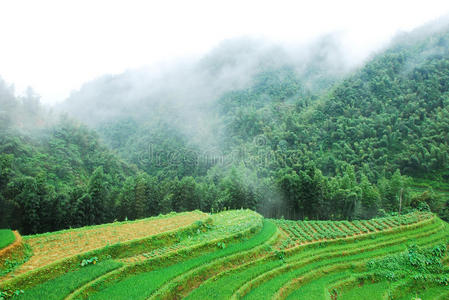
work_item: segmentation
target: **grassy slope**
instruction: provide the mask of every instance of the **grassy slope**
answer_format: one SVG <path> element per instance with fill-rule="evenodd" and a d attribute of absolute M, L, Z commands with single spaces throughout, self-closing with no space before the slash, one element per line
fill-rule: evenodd
<path fill-rule="evenodd" d="M 401 289 L 405 282 L 389 283 L 385 281 L 374 283 L 366 283 L 360 286 L 359 284 L 360 280 L 356 280 L 350 284 L 350 289 L 346 288 L 343 289 L 343 293 L 341 293 L 341 289 L 337 289 L 338 291 L 339 299 L 383 299 L 392 293 L 395 287 Z M 305 284 L 289 295 L 288 299 L 301 299 L 301 292 L 307 290 L 308 286 L 319 285 L 320 290 L 326 292 L 325 295 L 330 295 L 329 292 L 334 290 L 323 281 L 321 285 L 319 283 L 322 278 L 335 276 L 337 277 L 345 272 L 338 271 L 330 272 L 331 275 L 326 275 L 327 273 L 315 281 Z M 440 243 L 446 240 L 449 234 L 448 226 L 444 222 L 438 221 L 442 224 L 442 228 L 437 233 L 421 237 L 414 242 L 424 247 Z M 440 286 L 441 287 L 434 287 L 428 292 L 434 295 L 441 294 L 446 289 L 448 288 Z M 347 260 L 355 258 L 359 260 L 366 259 L 373 254 L 365 253 L 362 255 L 357 255 L 352 258 L 348 256 Z M 415 295 L 415 290 L 411 288 L 411 290 L 403 292 L 404 299 L 410 299 L 410 297 Z M 388 249 L 391 250 L 384 255 L 398 252 L 397 247 Z M 354 272 L 346 272 L 348 276 L 344 276 L 343 282 L 348 280 L 347 278 L 354 274 Z M 313 298 L 314 299 L 329 299 L 324 296 Z M 421 294 L 425 295 L 426 292 L 418 290 L 417 294 Z M 427 297 L 422 299 L 437 299 Z M 333 263 L 328 261 L 329 264 Z"/>
<path fill-rule="evenodd" d="M 338 286 L 339 281 L 363 270 L 365 262 L 369 259 L 403 251 L 410 242 L 427 247 L 446 240 L 449 235 L 448 224 L 437 218 L 430 219 L 414 224 L 347 238 L 303 244 L 283 251 L 279 250 L 279 245 L 289 236 L 282 236 L 274 222 L 265 219 L 259 232 L 249 234 L 251 227 L 262 220 L 259 214 L 247 211 L 229 211 L 214 215 L 211 229 L 203 232 L 193 231 L 181 241 L 188 248 L 175 248 L 174 253 L 163 253 L 158 256 L 145 259 L 136 263 L 122 263 L 101 257 L 98 265 L 81 268 L 77 267 L 61 273 L 55 270 L 46 270 L 58 274 L 28 288 L 20 298 L 25 299 L 62 299 L 68 296 L 78 299 L 89 295 L 89 299 L 122 299 L 126 298 L 139 299 L 178 299 L 182 298 L 193 299 L 286 299 L 330 299 L 329 291 Z M 343 299 L 354 299 L 358 297 L 384 295 L 390 290 L 390 285 L 369 283 L 360 287 L 344 289 Z M 442 294 L 441 287 L 419 292 L 425 299 Z M 231 236 L 236 236 L 227 240 L 224 250 L 217 246 L 217 242 Z M 164 243 L 157 246 L 166 249 Z M 245 236 L 238 232 L 249 232 Z"/>
<path fill-rule="evenodd" d="M 2 249 L 11 244 L 15 241 L 15 236 L 13 232 L 9 229 L 0 229 L 0 249 Z"/>
<path fill-rule="evenodd" d="M 61 276 L 34 287 L 28 290 L 17 299 L 44 300 L 51 300 L 62 299 L 84 284 L 100 276 L 120 267 L 123 264 L 110 260 L 108 261 L 100 262 L 94 265 L 89 265 L 75 271 L 67 273 Z"/>
<path fill-rule="evenodd" d="M 368 295 L 369 295 L 370 299 L 375 300 L 383 300 L 384 292 L 389 289 L 390 284 L 384 280 L 383 282 L 373 283 L 368 283 L 358 287 L 350 290 L 346 293 L 344 293 L 338 298 L 344 300 L 357 300 L 362 299 Z"/>
<path fill-rule="evenodd" d="M 192 269 L 202 266 L 220 258 L 236 253 L 247 250 L 258 245 L 266 240 L 274 233 L 276 229 L 274 225 L 268 221 L 265 221 L 262 230 L 252 238 L 246 241 L 237 243 L 220 250 L 212 252 L 163 268 L 144 273 L 134 276 L 129 277 L 93 295 L 90 299 L 121 299 L 124 297 L 129 297 L 133 299 L 144 299 L 151 295 L 158 288 L 166 282 Z"/>
<path fill-rule="evenodd" d="M 216 276 L 222 273 L 259 258 L 269 255 L 272 250 L 272 246 L 278 242 L 280 237 L 279 231 L 271 221 L 265 220 L 261 232 L 249 240 L 233 246 L 233 251 L 228 251 L 228 255 L 221 258 L 212 260 L 210 263 L 201 265 L 171 280 L 159 288 L 157 292 L 152 295 L 150 299 L 173 298 L 184 298 L 199 286 L 206 280 L 210 280 Z"/>
<path fill-rule="evenodd" d="M 222 276 L 206 282 L 188 296 L 191 299 L 199 299 L 211 297 L 219 299 L 228 299 L 232 297 L 240 287 L 252 280 L 256 280 L 258 276 L 262 276 L 277 269 L 281 270 L 286 264 L 304 261 L 305 266 L 317 261 L 328 259 L 338 255 L 340 252 L 352 250 L 363 249 L 376 244 L 380 244 L 380 248 L 386 244 L 391 243 L 392 237 L 389 233 L 384 236 L 380 235 L 375 237 L 375 240 L 368 239 L 359 241 L 351 244 L 350 241 L 334 245 L 329 244 L 325 247 L 320 243 L 308 248 L 304 247 L 295 254 L 285 259 L 286 263 L 280 260 L 275 256 L 269 257 L 259 261 L 244 265 L 230 272 L 228 272 Z M 264 298 L 269 298 L 268 287 L 262 286 L 251 292 L 253 296 L 247 295 L 251 298 L 257 299 Z M 425 234 L 427 229 L 430 235 L 437 232 L 439 225 L 433 225 L 431 224 L 423 229 L 419 228 L 415 230 L 420 234 Z M 405 230 L 395 234 L 398 239 L 397 244 L 409 240 L 410 231 Z M 272 291 L 274 294 L 281 285 L 273 285 Z M 350 246 L 348 249 L 348 242 Z"/>
<path fill-rule="evenodd" d="M 296 293 L 294 288 L 300 286 L 299 282 L 294 284 L 293 280 L 300 277 L 305 277 L 304 280 L 313 280 L 320 277 L 319 271 L 323 271 L 323 273 L 332 272 L 334 268 L 342 267 L 344 270 L 353 268 L 358 264 L 369 259 L 403 251 L 407 248 L 405 244 L 414 240 L 417 244 L 425 246 L 438 243 L 447 235 L 447 229 L 443 233 L 441 228 L 437 231 L 422 233 L 419 229 L 414 232 L 408 232 L 407 238 L 398 238 L 394 235 L 390 237 L 389 241 L 380 243 L 375 240 L 366 247 L 358 247 L 354 249 L 341 249 L 337 255 L 328 255 L 316 262 L 312 263 L 291 271 L 282 273 L 263 285 L 258 290 L 260 296 L 260 291 L 265 292 L 257 299 L 267 299 L 274 295 L 281 298 L 287 297 L 295 300 Z M 290 288 L 281 293 L 279 291 L 290 285 Z M 312 275 L 311 278 L 307 278 L 308 274 Z M 247 297 L 252 300 L 255 297 Z M 316 272 L 317 274 L 310 274 Z"/>
<path fill-rule="evenodd" d="M 12 276 L 0 278 L 0 290 L 6 290 L 29 289 L 37 285 L 60 276 L 68 272 L 73 271 L 79 268 L 79 264 L 82 259 L 87 259 L 94 256 L 98 256 L 102 260 L 109 258 L 117 258 L 149 250 L 153 247 L 157 247 L 164 246 L 164 243 L 174 243 L 178 238 L 174 232 L 184 235 L 188 235 L 197 230 L 197 221 L 189 226 L 185 226 L 180 229 L 167 231 L 162 233 L 111 245 L 105 244 L 105 247 L 91 251 L 76 254 L 67 258 L 55 257 L 49 251 L 49 257 L 41 257 L 46 260 L 44 266 L 14 277 Z M 37 235 L 35 236 L 27 236 L 28 240 L 35 238 L 48 238 L 53 242 L 57 241 L 59 237 L 65 237 L 71 233 L 81 234 L 86 230 L 97 229 L 103 229 L 108 227 L 115 228 L 120 228 L 121 224 L 126 226 L 146 222 L 152 222 L 160 220 L 170 219 L 173 216 L 181 216 L 190 214 L 188 213 L 182 213 L 180 214 L 171 214 L 130 222 L 123 222 L 115 224 L 107 224 L 75 229 Z M 206 218 L 209 215 L 204 214 Z"/>

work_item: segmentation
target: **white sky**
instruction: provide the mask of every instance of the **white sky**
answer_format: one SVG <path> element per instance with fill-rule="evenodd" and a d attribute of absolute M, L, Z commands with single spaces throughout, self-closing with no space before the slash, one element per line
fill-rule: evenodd
<path fill-rule="evenodd" d="M 232 0 L 218 1 L 209 0 L 107 1 L 29 0 L 0 0 L 0 75 L 10 84 L 15 84 L 17 93 L 31 85 L 45 103 L 53 103 L 67 97 L 71 90 L 78 89 L 82 83 L 106 73 L 120 73 L 127 69 L 206 52 L 224 39 L 244 35 L 256 35 L 283 42 L 299 42 L 333 31 L 345 31 L 349 41 L 353 44 L 354 54 L 363 53 L 387 40 L 399 30 L 409 30 L 449 12 L 449 1 L 412 1 L 408 0 L 346 1 L 299 0 L 295 1 Z"/>

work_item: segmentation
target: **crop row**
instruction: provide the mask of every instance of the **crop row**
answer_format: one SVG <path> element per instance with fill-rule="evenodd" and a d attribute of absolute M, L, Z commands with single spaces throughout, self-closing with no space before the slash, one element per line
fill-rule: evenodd
<path fill-rule="evenodd" d="M 302 221 L 280 220 L 273 220 L 281 230 L 287 233 L 288 237 L 281 246 L 282 249 L 287 249 L 296 245 L 317 241 L 351 237 L 352 236 L 391 229 L 400 226 L 413 224 L 422 220 L 430 218 L 431 214 L 416 212 L 405 215 L 380 218 L 368 220 L 340 221 Z"/>
<path fill-rule="evenodd" d="M 358 242 L 347 244 L 343 244 L 333 250 L 329 247 L 325 247 L 320 254 L 316 251 L 295 255 L 285 260 L 285 264 L 281 264 L 276 268 L 274 268 L 268 272 L 264 272 L 255 278 L 250 280 L 248 286 L 252 288 L 248 289 L 242 289 L 240 295 L 246 295 L 248 299 L 283 299 L 295 291 L 309 280 L 315 280 L 332 271 L 332 269 L 324 269 L 328 267 L 336 267 L 340 264 L 346 264 L 345 269 L 353 268 L 358 264 L 369 258 L 387 255 L 398 252 L 403 251 L 405 242 L 415 238 L 420 245 L 426 245 L 439 243 L 444 236 L 447 235 L 447 226 L 443 227 L 440 223 L 437 227 L 430 226 L 431 230 L 423 230 L 419 228 L 415 230 L 407 230 L 398 234 L 389 235 L 382 237 L 380 236 L 373 240 L 369 239 L 365 242 Z M 292 299 L 297 299 L 300 294 L 295 292 Z M 297 278 L 301 278 L 298 282 Z"/>
<path fill-rule="evenodd" d="M 321 262 L 325 263 L 329 259 L 344 259 L 351 251 L 355 254 L 362 253 L 366 250 L 372 249 L 374 251 L 377 249 L 393 247 L 401 248 L 403 243 L 412 236 L 416 237 L 433 235 L 439 231 L 440 224 L 427 224 L 424 228 L 420 223 L 417 228 L 402 228 L 384 233 L 377 233 L 374 241 L 370 238 L 359 237 L 350 239 L 343 242 L 340 240 L 303 245 L 299 247 L 287 250 L 283 253 L 275 253 L 271 256 L 251 263 L 243 265 L 230 272 L 223 273 L 222 275 L 207 281 L 189 295 L 188 299 L 203 299 L 213 295 L 217 299 L 240 299 L 241 297 L 248 296 L 255 299 L 262 299 L 269 298 L 274 295 L 271 291 L 277 292 L 282 285 L 282 281 L 293 275 L 299 273 L 290 274 L 291 271 L 302 268 L 307 266 L 307 270 L 313 270 L 312 264 Z M 251 295 L 247 293 L 255 289 L 259 291 Z M 277 276 L 289 273 L 287 277 Z M 266 281 L 267 285 L 259 286 Z"/>

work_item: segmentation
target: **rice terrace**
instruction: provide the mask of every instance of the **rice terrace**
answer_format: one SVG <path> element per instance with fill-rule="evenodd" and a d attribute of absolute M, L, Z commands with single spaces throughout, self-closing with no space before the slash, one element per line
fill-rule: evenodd
<path fill-rule="evenodd" d="M 21 237 L 10 231 L 1 231 L 2 237 L 0 290 L 2 298 L 25 299 L 410 299 L 415 296 L 424 299 L 449 299 L 448 259 L 446 249 L 449 233 L 449 225 L 430 212 L 413 212 L 405 215 L 357 221 L 294 221 L 279 219 L 266 219 L 251 210 L 230 210 L 210 215 L 197 211 L 171 214 L 140 220 L 115 223 Z"/>
<path fill-rule="evenodd" d="M 0 1 L 0 273 L 0 300 L 179 300 L 297 299 L 308 300 L 449 300 L 449 0 L 407 1 L 330 1 L 237 1 L 166 1 L 100 0 L 92 1 Z"/>

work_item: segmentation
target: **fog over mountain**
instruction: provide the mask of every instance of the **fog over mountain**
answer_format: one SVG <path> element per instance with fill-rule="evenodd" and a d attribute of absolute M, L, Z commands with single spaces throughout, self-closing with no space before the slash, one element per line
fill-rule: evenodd
<path fill-rule="evenodd" d="M 180 56 L 165 63 L 155 63 L 112 74 L 105 74 L 86 82 L 63 101 L 54 105 L 42 104 L 38 93 L 30 88 L 25 95 L 17 95 L 13 85 L 0 79 L 0 164 L 0 204 L 3 208 L 3 222 L 30 233 L 150 216 L 173 211 L 200 210 L 210 212 L 248 207 L 268 217 L 296 219 L 361 219 L 417 209 L 433 211 L 448 219 L 447 189 L 448 185 L 449 141 L 448 87 L 449 25 L 445 16 L 409 32 L 398 33 L 389 43 L 380 43 L 363 55 L 354 55 L 347 35 L 343 30 L 294 43 L 250 35 L 225 39 L 205 54 Z"/>

